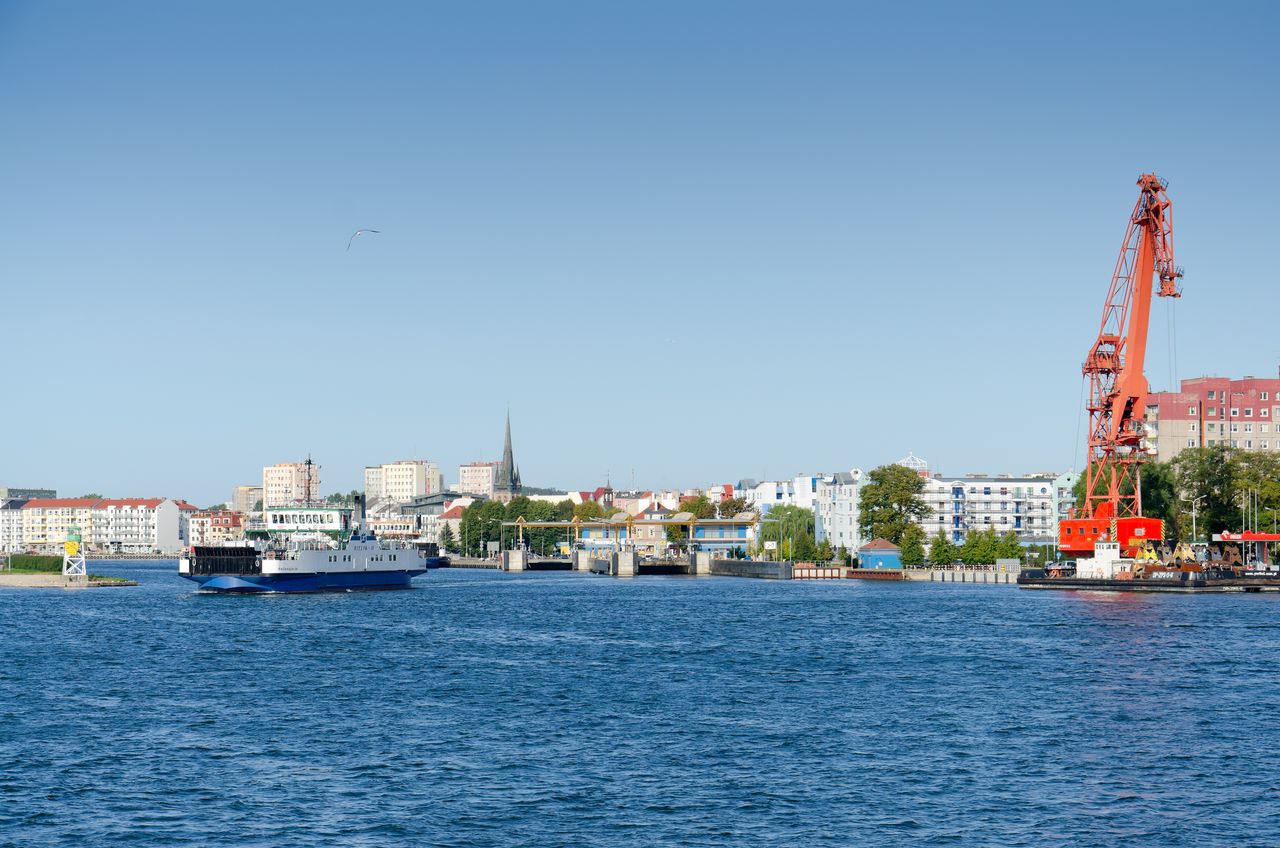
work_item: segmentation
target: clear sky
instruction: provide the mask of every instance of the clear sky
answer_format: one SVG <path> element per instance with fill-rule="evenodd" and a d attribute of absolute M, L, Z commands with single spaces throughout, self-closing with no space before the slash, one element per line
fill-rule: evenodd
<path fill-rule="evenodd" d="M 913 451 L 946 473 L 1061 470 L 1079 461 L 1080 362 L 1091 343 L 1140 172 L 1153 169 L 1169 180 L 1186 295 L 1177 306 L 1178 374 L 1275 375 L 1280 358 L 1276 261 L 1277 17 L 1275 4 L 647 2 L 268 3 L 0 2 L 0 330 L 5 356 L 0 430 L 0 484 L 223 501 L 234 484 L 259 482 L 261 465 L 313 455 L 323 466 L 326 490 L 359 486 L 363 465 L 409 457 L 434 458 L 453 480 L 458 462 L 500 456 L 504 412 L 511 406 L 516 455 L 528 485 L 599 485 L 680 486 L 878 465 Z M 1163 303 L 1154 316 L 1147 372 L 1155 389 L 1171 380 Z M 355 228 L 382 230 L 344 251 Z"/>

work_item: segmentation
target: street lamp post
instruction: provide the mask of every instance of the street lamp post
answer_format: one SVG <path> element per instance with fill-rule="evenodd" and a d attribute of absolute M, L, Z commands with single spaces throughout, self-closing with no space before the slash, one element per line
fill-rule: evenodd
<path fill-rule="evenodd" d="M 1201 496 L 1191 501 L 1193 524 L 1193 535 L 1192 542 L 1194 543 L 1198 542 L 1197 526 L 1198 502 L 1205 500 L 1206 496 Z"/>

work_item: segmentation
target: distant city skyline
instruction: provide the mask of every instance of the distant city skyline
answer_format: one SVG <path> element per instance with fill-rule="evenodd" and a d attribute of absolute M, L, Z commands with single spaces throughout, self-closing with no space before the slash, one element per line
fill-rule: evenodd
<path fill-rule="evenodd" d="M 0 426 L 0 485 L 224 502 L 234 486 L 259 483 L 263 466 L 315 456 L 329 491 L 361 488 L 364 466 L 415 457 L 437 462 L 449 483 L 462 462 L 499 459 L 508 407 L 523 483 L 572 487 L 613 479 L 666 489 L 885 464 L 913 450 L 947 473 L 1065 470 L 1082 462 L 1080 364 L 1093 337 L 1140 173 L 1153 170 L 1169 180 L 1185 297 L 1154 312 L 1146 370 L 1154 390 L 1195 375 L 1275 377 L 1280 355 L 1268 234 L 1280 223 L 1270 192 L 1277 124 L 1272 36 L 1279 13 L 1272 5 L 1162 8 L 1159 90 L 1134 78 L 1133 33 L 1152 31 L 1149 10 L 1098 3 L 1045 8 L 712 2 L 697 4 L 498 3 L 484 6 L 307 4 L 128 5 L 0 4 L 0 110 L 9 117 L 0 164 L 0 266 L 9 385 Z M 1175 310 L 1178 346 L 1170 357 L 1168 307 Z"/>

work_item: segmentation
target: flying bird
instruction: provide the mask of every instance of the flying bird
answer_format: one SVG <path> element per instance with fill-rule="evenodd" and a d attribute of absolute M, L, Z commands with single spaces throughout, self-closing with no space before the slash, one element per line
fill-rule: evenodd
<path fill-rule="evenodd" d="M 351 245 L 355 238 L 365 233 L 371 233 L 380 234 L 380 231 L 373 229 L 357 229 L 349 239 L 346 249 L 348 253 Z"/>

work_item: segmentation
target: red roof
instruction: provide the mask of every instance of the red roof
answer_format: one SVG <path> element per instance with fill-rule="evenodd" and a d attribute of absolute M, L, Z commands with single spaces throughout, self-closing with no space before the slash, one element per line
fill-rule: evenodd
<path fill-rule="evenodd" d="M 175 502 L 180 510 L 187 510 L 196 511 L 198 508 L 182 499 L 175 499 Z"/>
<path fill-rule="evenodd" d="M 877 538 L 859 548 L 859 550 L 887 550 L 898 551 L 900 548 L 887 540 L 882 538 Z"/>
<path fill-rule="evenodd" d="M 98 502 L 96 508 L 104 509 L 112 506 L 119 507 L 124 507 L 128 506 L 154 508 L 164 501 L 162 498 L 123 498 L 119 499 L 104 499 Z"/>
<path fill-rule="evenodd" d="M 49 508 L 80 508 L 91 507 L 100 502 L 98 498 L 54 498 L 52 499 L 32 499 L 23 505 L 22 509 Z"/>
<path fill-rule="evenodd" d="M 459 506 L 454 506 L 440 515 L 440 519 L 461 519 L 464 507 Z"/>

